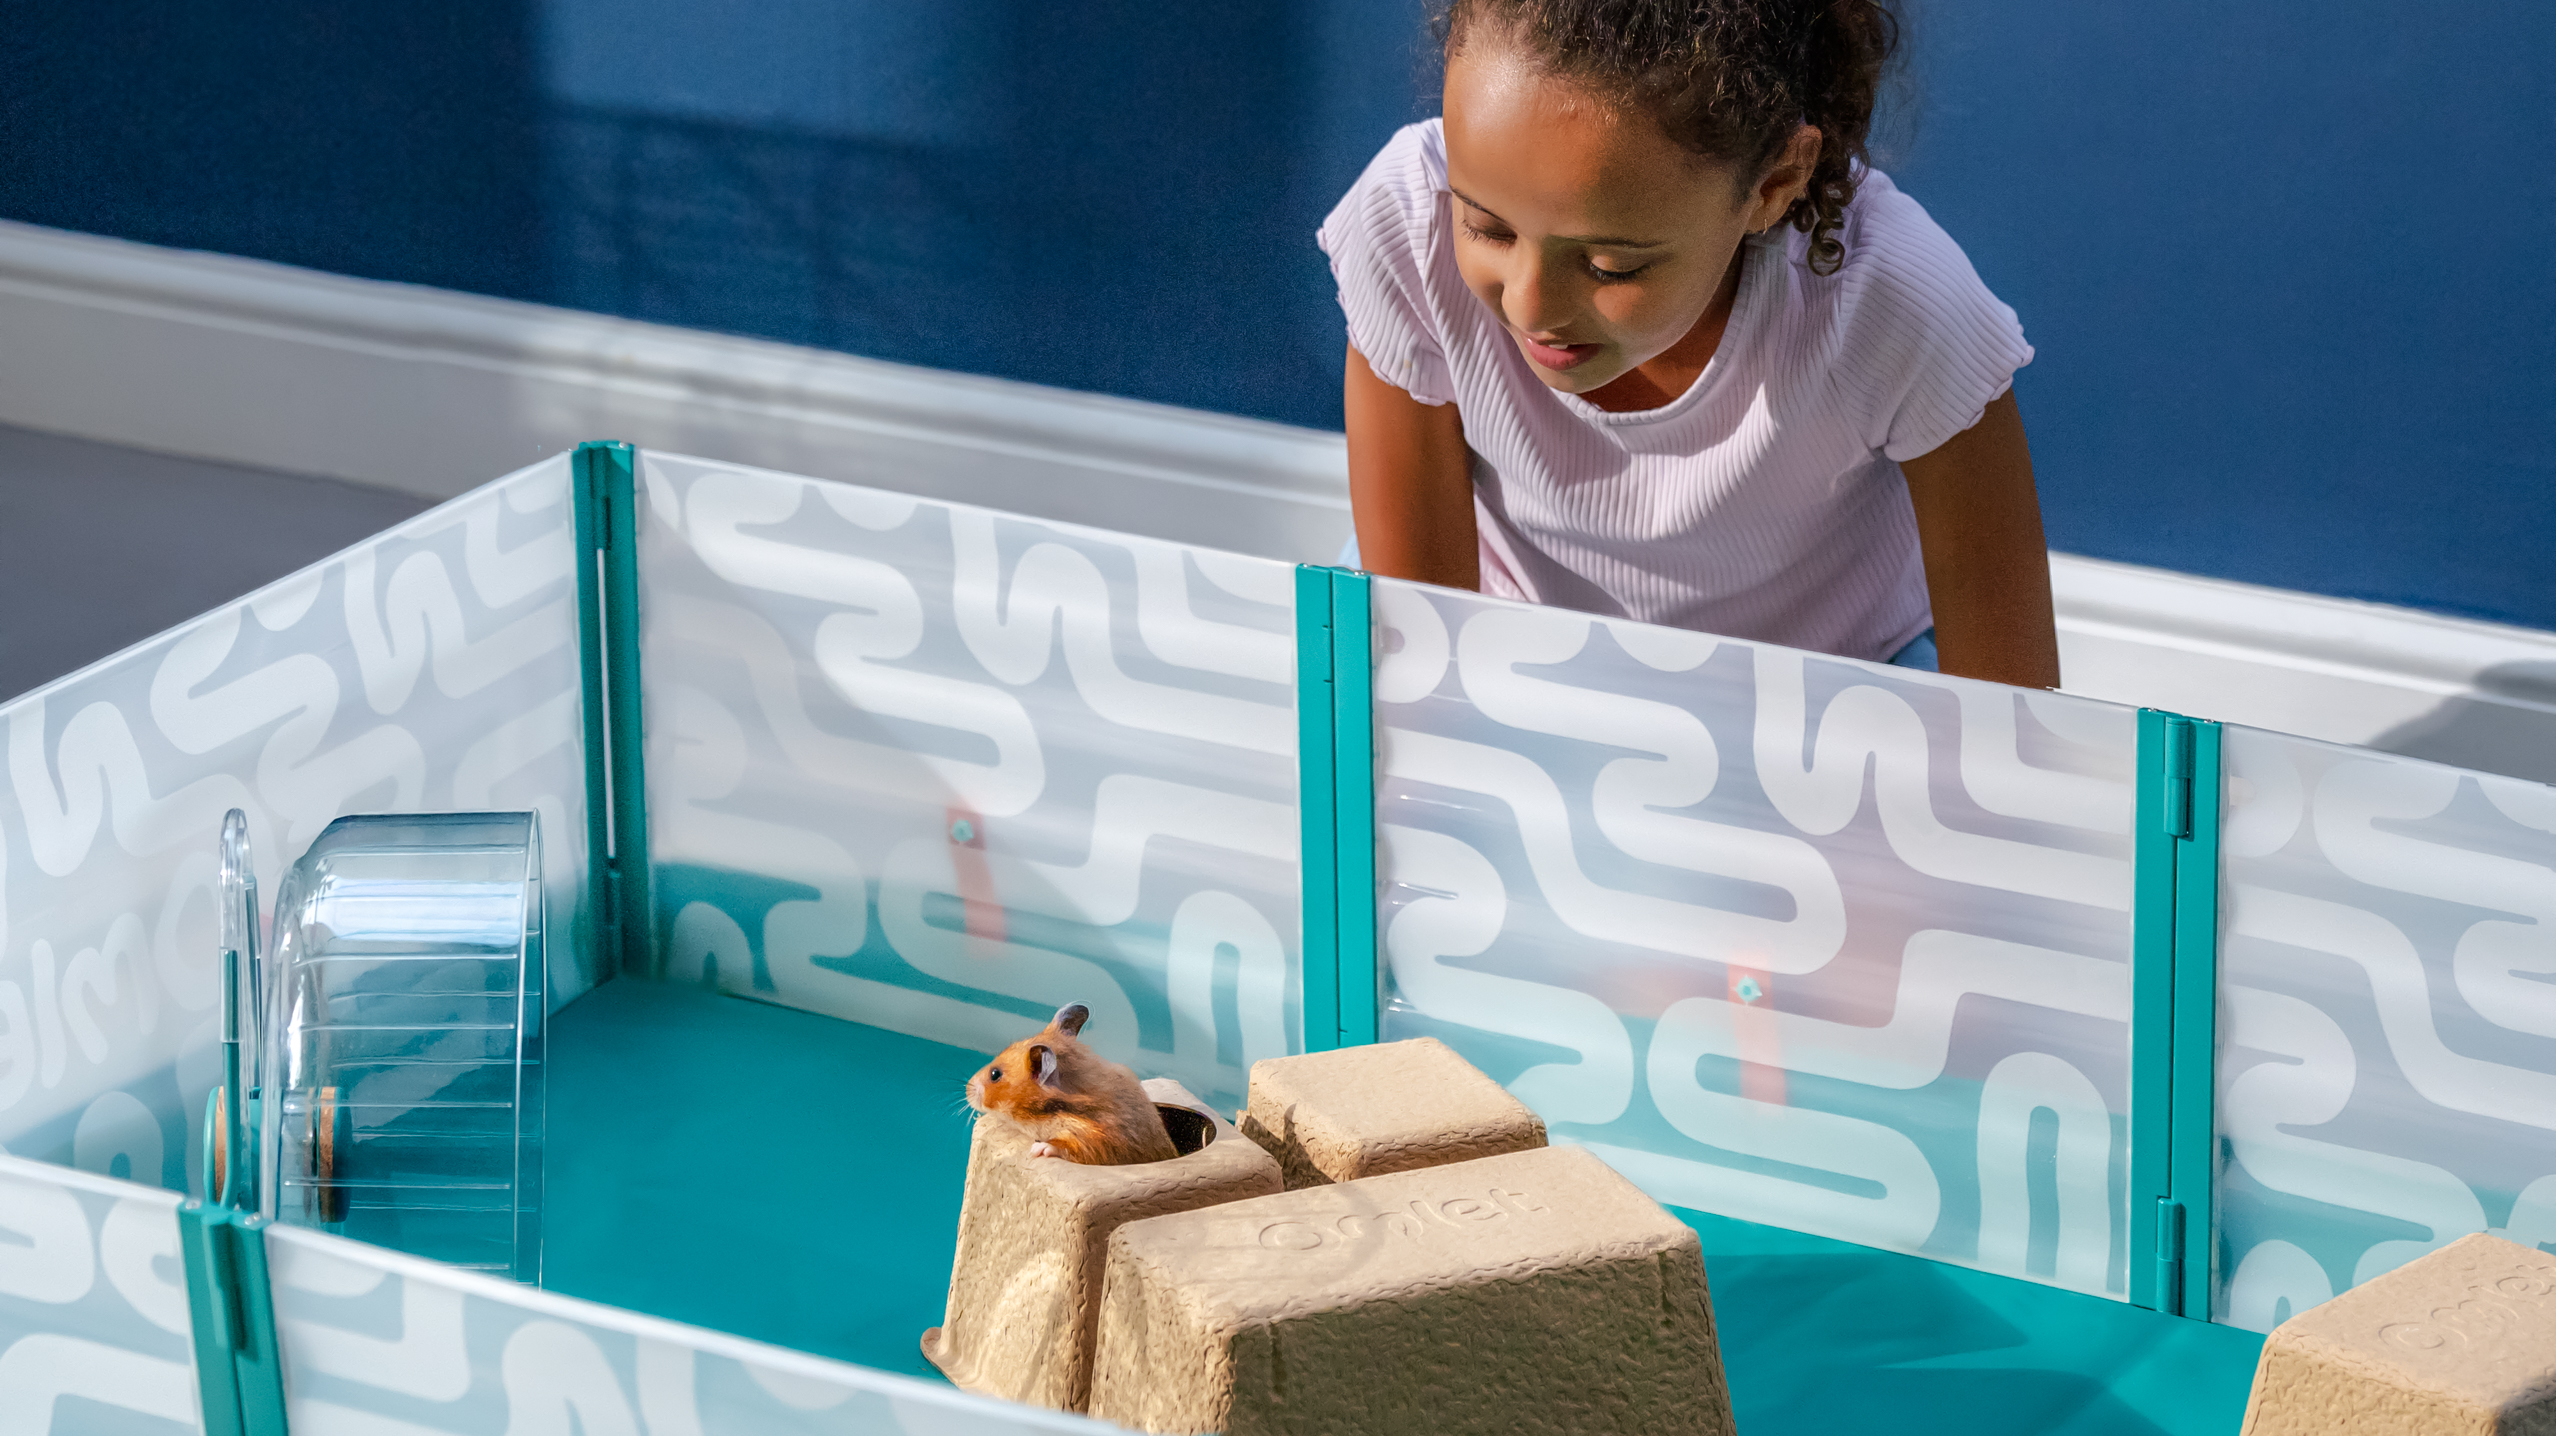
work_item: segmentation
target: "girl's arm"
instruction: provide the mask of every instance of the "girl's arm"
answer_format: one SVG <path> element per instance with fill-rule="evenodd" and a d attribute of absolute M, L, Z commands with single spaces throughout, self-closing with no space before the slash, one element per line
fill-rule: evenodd
<path fill-rule="evenodd" d="M 2048 555 L 2026 437 L 2011 389 L 1989 404 L 1978 422 L 1929 453 L 1901 464 L 1913 503 L 1936 626 L 1941 671 L 2033 688 L 2056 688 L 2061 680 L 2049 577 Z"/>
<path fill-rule="evenodd" d="M 1468 455 L 1456 405 L 1424 405 L 1407 392 L 1377 377 L 1353 346 L 1347 350 L 1344 400 L 1351 499 L 1362 568 L 1371 573 L 1468 590 L 1479 588 L 1477 537 Z"/>

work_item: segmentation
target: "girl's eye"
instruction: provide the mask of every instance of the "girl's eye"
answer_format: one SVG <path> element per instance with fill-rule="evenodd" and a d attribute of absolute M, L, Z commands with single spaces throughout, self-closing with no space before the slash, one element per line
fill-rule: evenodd
<path fill-rule="evenodd" d="M 1459 223 L 1465 235 L 1474 241 L 1502 247 L 1512 242 L 1514 236 L 1508 233 L 1484 228 L 1459 212 Z M 1645 265 L 1623 270 L 1606 269 L 1593 263 L 1586 263 L 1583 268 L 1601 284 L 1625 282 L 1644 273 L 1649 266 Z"/>

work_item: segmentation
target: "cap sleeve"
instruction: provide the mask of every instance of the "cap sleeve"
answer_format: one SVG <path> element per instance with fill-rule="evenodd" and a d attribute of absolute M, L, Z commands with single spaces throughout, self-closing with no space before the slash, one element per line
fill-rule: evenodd
<path fill-rule="evenodd" d="M 1438 195 L 1424 152 L 1426 126 L 1414 125 L 1401 130 L 1379 153 L 1321 226 L 1316 237 L 1331 264 L 1350 342 L 1378 376 L 1431 406 L 1453 401 L 1453 380 L 1424 290 L 1424 267 L 1429 259 Z"/>
<path fill-rule="evenodd" d="M 1857 195 L 1857 219 L 1841 272 L 1842 341 L 1835 370 L 1847 406 L 1869 446 L 1896 462 L 1925 455 L 1978 422 L 1986 406 L 2011 387 L 2014 374 L 2034 357 L 2014 311 L 1989 292 L 1960 248 L 1917 203 L 1874 172 Z"/>

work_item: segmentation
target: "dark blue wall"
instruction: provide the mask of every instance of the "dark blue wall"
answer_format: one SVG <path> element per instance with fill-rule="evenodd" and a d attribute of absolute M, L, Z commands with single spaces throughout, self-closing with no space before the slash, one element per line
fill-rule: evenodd
<path fill-rule="evenodd" d="M 2055 546 L 2142 563 L 2556 627 L 2556 209 L 2545 176 L 2556 141 L 2556 8 L 2542 0 L 2476 0 L 2452 6 L 2345 0 L 2310 7 L 2172 0 L 2126 5 L 1967 0 L 1929 7 L 1919 39 L 1920 130 L 1899 175 L 1971 253 L 1984 276 L 2020 313 L 2039 355 L 2020 383 Z"/>
<path fill-rule="evenodd" d="M 1340 324 L 1311 228 L 1393 126 L 1425 113 L 1417 0 L 1232 0 L 1200 6 L 965 0 L 439 0 L 433 5 L 0 0 L 0 216 L 1318 425 L 1337 426 Z M 2556 627 L 2556 282 L 2544 256 L 2556 231 L 2539 173 L 2556 144 L 2556 7 L 2528 0 L 2431 7 L 2347 0 L 2310 10 L 2173 1 L 2130 7 L 1966 0 L 1917 14 L 1913 102 L 1883 163 L 1937 214 L 2021 315 L 2041 355 L 2021 381 L 2055 545 L 2083 553 Z"/>

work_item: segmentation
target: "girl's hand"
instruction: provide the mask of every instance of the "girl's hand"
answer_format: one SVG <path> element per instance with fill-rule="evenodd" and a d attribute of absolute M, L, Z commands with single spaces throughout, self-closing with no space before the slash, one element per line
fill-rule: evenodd
<path fill-rule="evenodd" d="M 2026 436 L 2011 389 L 1989 404 L 1978 422 L 1929 453 L 1901 464 L 1913 503 L 1934 614 L 1940 666 L 1944 673 L 2035 688 L 2056 688 L 2061 681 L 2046 546 Z"/>
<path fill-rule="evenodd" d="M 1344 397 L 1350 487 L 1361 565 L 1370 573 L 1468 590 L 1479 588 L 1478 541 L 1468 454 L 1456 405 L 1427 405 L 1377 376 L 1355 347 L 1347 349 Z"/>

